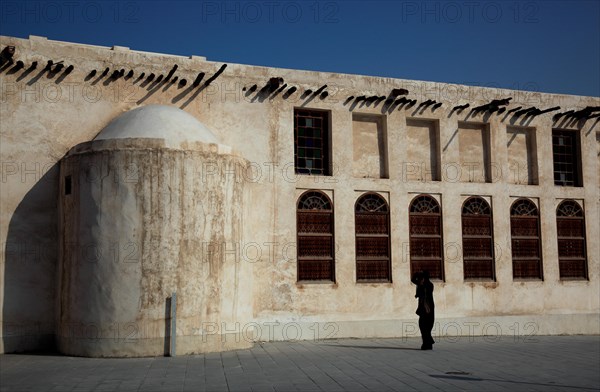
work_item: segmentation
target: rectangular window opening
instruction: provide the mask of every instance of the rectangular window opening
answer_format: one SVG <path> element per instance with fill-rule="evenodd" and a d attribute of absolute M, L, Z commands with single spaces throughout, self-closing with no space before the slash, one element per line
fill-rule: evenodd
<path fill-rule="evenodd" d="M 565 186 L 582 187 L 582 183 L 580 145 L 579 134 L 575 131 L 571 131 L 553 130 L 553 154 L 554 184 L 560 186 Z"/>
<path fill-rule="evenodd" d="M 302 109 L 294 109 L 294 151 L 295 171 L 297 174 L 316 175 L 331 175 L 331 168 L 330 133 L 329 129 L 330 121 L 330 113 L 326 111 Z"/>
<path fill-rule="evenodd" d="M 69 175 L 65 177 L 64 186 L 64 194 L 66 195 L 70 195 L 72 191 L 72 179 L 71 175 Z"/>

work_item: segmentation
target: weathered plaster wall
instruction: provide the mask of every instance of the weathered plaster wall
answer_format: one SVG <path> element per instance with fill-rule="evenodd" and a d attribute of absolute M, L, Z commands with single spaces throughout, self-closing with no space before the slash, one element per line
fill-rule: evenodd
<path fill-rule="evenodd" d="M 387 150 L 385 130 L 385 118 L 382 116 L 376 116 L 354 115 L 352 124 L 353 152 L 353 173 L 354 177 L 363 178 L 387 178 Z"/>
<path fill-rule="evenodd" d="M 538 174 L 537 149 L 535 133 L 535 129 L 531 129 L 526 127 L 507 127 L 507 133 L 508 167 L 510 171 L 519 172 L 520 176 L 510 176 L 507 180 L 511 183 L 526 185 L 536 185 L 538 182 Z"/>
<path fill-rule="evenodd" d="M 597 130 L 596 133 L 596 137 L 597 153 L 597 157 L 600 157 L 600 130 Z M 600 189 L 600 168 L 598 171 L 597 169 L 598 177 L 598 186 Z"/>
<path fill-rule="evenodd" d="M 458 129 L 459 164 L 461 168 L 466 168 L 462 171 L 461 182 L 491 182 L 491 164 L 490 135 L 487 126 L 483 124 L 471 124 L 461 123 Z"/>
<path fill-rule="evenodd" d="M 598 117 L 584 122 L 553 122 L 551 113 L 524 120 L 506 115 L 471 115 L 468 110 L 451 112 L 452 106 L 470 103 L 472 107 L 500 98 L 513 97 L 509 108 L 518 106 L 546 108 L 559 105 L 562 111 L 600 105 L 599 98 L 549 94 L 405 80 L 269 68 L 230 64 L 217 80 L 204 88 L 204 82 L 218 71 L 221 65 L 198 57 L 188 58 L 49 41 L 39 38 L 23 39 L 0 37 L 0 46 L 16 45 L 15 59 L 25 62 L 25 69 L 11 74 L 11 66 L 0 70 L 1 99 L 0 116 L 2 171 L 0 238 L 2 242 L 1 290 L 3 351 L 38 347 L 59 331 L 55 328 L 58 246 L 58 192 L 56 164 L 71 147 L 91 139 L 111 120 L 124 111 L 155 102 L 180 107 L 210 127 L 222 143 L 232 147 L 250 162 L 251 172 L 241 175 L 248 191 L 242 236 L 233 256 L 252 270 L 251 309 L 255 322 L 280 323 L 260 327 L 262 339 L 285 337 L 281 332 L 291 322 L 300 322 L 307 338 L 313 323 L 333 322 L 339 331 L 336 336 L 390 335 L 391 326 L 415 320 L 413 290 L 409 280 L 408 239 L 408 204 L 415 195 L 426 192 L 437 196 L 442 204 L 445 251 L 445 282 L 436 282 L 436 315 L 441 323 L 498 320 L 505 324 L 535 322 L 538 333 L 599 333 L 599 200 Z M 300 284 L 296 282 L 295 243 L 295 202 L 304 189 L 322 189 L 333 198 L 336 230 L 336 282 L 331 284 Z M 388 195 L 391 210 L 392 284 L 356 284 L 354 262 L 354 205 L 357 191 L 377 191 Z M 493 207 L 497 278 L 495 282 L 464 282 L 460 252 L 460 206 L 468 195 L 488 196 Z M 544 281 L 512 281 L 508 211 L 513 197 L 531 197 L 540 203 Z M 304 107 L 331 111 L 333 177 L 293 175 L 293 108 Z M 560 281 L 558 274 L 555 209 L 562 198 L 575 198 L 585 206 L 589 281 Z M 388 152 L 388 179 L 354 177 L 353 113 L 385 115 Z M 581 135 L 584 188 L 558 187 L 553 184 L 551 128 L 576 129 Z M 407 159 L 412 148 L 405 134 L 409 119 L 423 119 L 438 122 L 441 181 L 415 181 L 420 166 Z M 470 169 L 461 165 L 461 149 L 457 132 L 463 122 L 489 128 L 491 183 L 463 182 Z M 539 185 L 516 185 L 509 164 L 507 126 L 530 126 L 536 133 Z M 440 101 L 444 105 L 435 111 L 406 108 L 385 111 L 382 104 L 343 104 L 349 96 L 386 94 L 393 88 L 408 88 L 410 99 Z M 260 96 L 259 92 L 271 77 L 280 77 L 299 90 L 285 99 L 283 93 Z M 166 75 L 175 63 L 179 66 L 175 74 L 188 84 L 136 81 L 141 72 Z M 41 70 L 49 59 L 74 65 L 74 70 L 59 81 L 62 74 L 51 77 Z M 114 69 L 135 70 L 134 78 L 108 81 Z M 326 83 L 329 97 L 300 96 L 307 89 L 315 90 Z M 217 329 L 244 330 L 243 319 L 239 327 L 234 324 L 218 325 Z M 195 89 L 191 83 L 201 71 L 206 75 Z M 38 68 L 23 76 L 31 62 L 38 61 Z M 98 71 L 93 78 L 85 80 L 92 68 Z M 106 67 L 111 69 L 107 77 L 100 77 Z"/>
<path fill-rule="evenodd" d="M 237 337 L 241 344 L 235 344 L 235 336 L 229 338 L 229 344 L 221 344 L 221 333 L 208 336 L 199 326 L 251 320 L 251 270 L 247 264 L 227 262 L 215 248 L 216 244 L 241 242 L 244 182 L 217 174 L 204 176 L 199 169 L 208 164 L 215 164 L 231 170 L 247 165 L 242 159 L 231 155 L 215 144 L 198 143 L 183 150 L 167 149 L 163 139 L 124 139 L 120 140 L 97 140 L 76 146 L 61 163 L 61 182 L 71 175 L 72 194 L 61 193 L 62 212 L 61 227 L 61 257 L 59 323 L 58 342 L 60 351 L 68 354 L 88 356 L 153 356 L 167 354 L 170 340 L 165 338 L 170 316 L 168 299 L 177 292 L 177 354 L 184 354 L 214 351 L 235 347 L 248 347 L 250 343 Z M 114 178 L 118 168 L 124 169 L 125 178 Z"/>
<path fill-rule="evenodd" d="M 406 135 L 407 141 L 411 147 L 407 152 L 406 162 L 414 162 L 413 168 L 416 169 L 406 173 L 406 180 L 413 181 L 437 181 L 441 178 L 440 169 L 439 130 L 435 121 L 407 119 Z"/>

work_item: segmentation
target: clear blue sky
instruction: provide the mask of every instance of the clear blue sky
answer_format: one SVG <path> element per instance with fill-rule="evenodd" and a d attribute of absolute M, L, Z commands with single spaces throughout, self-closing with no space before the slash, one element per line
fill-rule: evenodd
<path fill-rule="evenodd" d="M 314 1 L 152 1 L 42 1 L 0 0 L 0 34 L 25 38 L 31 35 L 45 36 L 50 39 L 107 46 L 120 45 L 133 49 L 172 54 L 205 56 L 213 61 L 424 80 L 592 96 L 600 96 L 600 0 L 564 1 Z"/>

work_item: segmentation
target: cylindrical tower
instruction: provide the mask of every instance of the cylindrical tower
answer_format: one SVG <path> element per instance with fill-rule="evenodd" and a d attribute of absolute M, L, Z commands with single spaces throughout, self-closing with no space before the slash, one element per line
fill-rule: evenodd
<path fill-rule="evenodd" d="M 177 354 L 197 353 L 247 347 L 252 345 L 252 332 L 242 326 L 252 318 L 251 279 L 248 263 L 241 262 L 239 252 L 242 236 L 245 160 L 231 152 L 231 148 L 219 144 L 213 133 L 192 116 L 174 107 L 151 105 L 129 111 L 113 120 L 94 140 L 74 147 L 62 161 L 60 203 L 61 260 L 59 289 L 60 301 L 58 347 L 65 354 L 85 356 L 154 356 L 169 353 L 173 336 L 176 340 Z M 176 292 L 176 334 L 171 332 L 171 296 Z"/>

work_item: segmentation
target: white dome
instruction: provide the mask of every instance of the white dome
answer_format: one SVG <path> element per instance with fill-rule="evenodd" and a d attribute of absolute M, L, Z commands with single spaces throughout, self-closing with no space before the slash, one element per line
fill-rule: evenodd
<path fill-rule="evenodd" d="M 100 140 L 134 138 L 151 138 L 164 139 L 167 147 L 180 148 L 182 144 L 190 142 L 219 143 L 212 131 L 190 114 L 176 107 L 163 105 L 147 105 L 126 112 L 113 119 L 93 140 Z"/>

